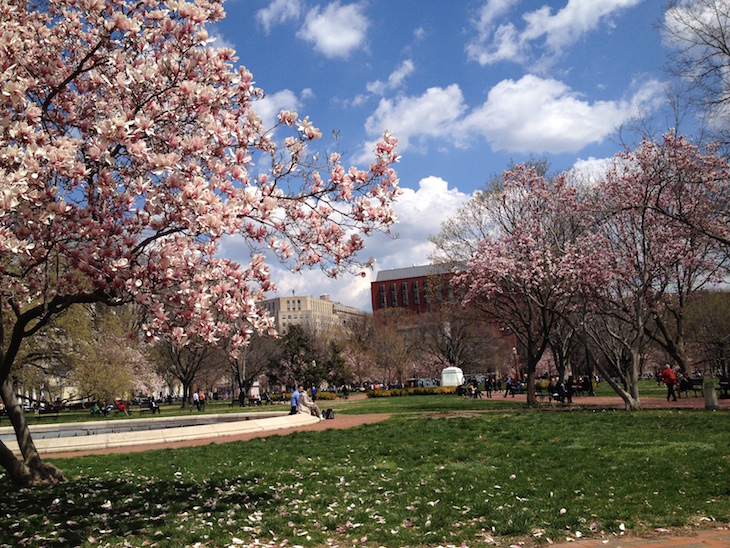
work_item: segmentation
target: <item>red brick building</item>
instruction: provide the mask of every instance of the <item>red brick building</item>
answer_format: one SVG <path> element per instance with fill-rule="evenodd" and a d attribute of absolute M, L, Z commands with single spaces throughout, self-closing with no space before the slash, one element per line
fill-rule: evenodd
<path fill-rule="evenodd" d="M 407 315 L 418 315 L 428 313 L 433 298 L 438 301 L 454 299 L 454 292 L 451 282 L 453 276 L 452 267 L 445 265 L 426 265 L 379 271 L 375 281 L 371 283 L 371 298 L 373 312 L 376 316 L 386 310 L 396 310 Z"/>

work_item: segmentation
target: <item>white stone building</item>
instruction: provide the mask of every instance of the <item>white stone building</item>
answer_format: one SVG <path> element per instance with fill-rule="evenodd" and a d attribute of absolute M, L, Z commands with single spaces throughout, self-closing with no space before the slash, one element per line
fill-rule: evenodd
<path fill-rule="evenodd" d="M 347 327 L 364 314 L 360 310 L 331 301 L 328 295 L 323 295 L 319 298 L 304 296 L 292 295 L 265 300 L 260 303 L 275 320 L 275 325 L 278 332 L 283 334 L 292 324 L 300 324 L 307 329 L 316 334 L 322 333 L 334 326 Z"/>

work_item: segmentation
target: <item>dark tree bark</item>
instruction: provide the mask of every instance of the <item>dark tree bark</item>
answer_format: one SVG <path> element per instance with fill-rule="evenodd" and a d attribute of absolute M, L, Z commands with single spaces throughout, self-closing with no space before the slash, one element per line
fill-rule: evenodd
<path fill-rule="evenodd" d="M 33 441 L 21 407 L 13 391 L 10 381 L 6 379 L 0 387 L 0 392 L 12 425 L 15 431 L 17 440 L 22 456 L 22 460 L 16 455 L 4 444 L 0 442 L 0 464 L 7 472 L 13 483 L 19 486 L 29 486 L 45 484 L 65 480 L 64 476 L 61 470 L 52 465 L 43 462 L 37 450 Z"/>

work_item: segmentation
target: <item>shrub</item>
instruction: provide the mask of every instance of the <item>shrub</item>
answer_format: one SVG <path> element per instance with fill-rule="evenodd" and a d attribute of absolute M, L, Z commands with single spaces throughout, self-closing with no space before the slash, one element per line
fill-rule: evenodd
<path fill-rule="evenodd" d="M 381 389 L 368 391 L 366 395 L 370 398 L 382 398 L 387 397 L 410 396 L 430 395 L 453 394 L 456 392 L 456 387 L 416 387 L 412 388 L 395 388 L 388 390 Z"/>
<path fill-rule="evenodd" d="M 334 393 L 330 392 L 317 392 L 316 396 L 318 400 L 336 400 L 338 396 Z"/>

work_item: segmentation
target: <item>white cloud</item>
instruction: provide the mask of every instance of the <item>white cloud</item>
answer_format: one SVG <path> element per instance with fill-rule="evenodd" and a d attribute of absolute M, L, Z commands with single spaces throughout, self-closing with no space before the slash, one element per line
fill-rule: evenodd
<path fill-rule="evenodd" d="M 297 111 L 301 109 L 301 101 L 292 90 L 287 89 L 271 94 L 267 94 L 264 99 L 256 101 L 254 105 L 254 109 L 261 119 L 265 128 L 272 128 L 277 122 L 277 116 L 282 109 Z M 305 98 L 309 96 L 308 90 L 304 90 L 302 97 Z"/>
<path fill-rule="evenodd" d="M 523 63 L 536 56 L 530 54 L 533 48 L 541 48 L 542 54 L 536 57 L 553 58 L 559 56 L 565 48 L 574 44 L 584 35 L 596 29 L 601 25 L 611 25 L 611 17 L 620 11 L 638 5 L 643 0 L 569 0 L 565 6 L 554 14 L 549 6 L 544 6 L 534 11 L 523 14 L 524 27 L 520 30 L 511 22 L 497 24 L 496 20 L 505 14 L 513 3 L 506 0 L 489 0 L 482 8 L 480 16 L 474 23 L 478 36 L 466 46 L 468 57 L 483 65 L 492 64 L 499 61 L 508 61 Z"/>
<path fill-rule="evenodd" d="M 264 28 L 266 35 L 270 33 L 272 27 L 278 24 L 283 24 L 295 21 L 299 19 L 301 12 L 301 4 L 300 0 L 273 0 L 267 8 L 264 8 L 256 12 L 256 19 Z"/>
<path fill-rule="evenodd" d="M 374 137 L 381 135 L 386 129 L 392 132 L 399 140 L 399 148 L 401 152 L 406 149 L 413 138 L 425 136 L 434 137 L 442 139 L 447 138 L 455 124 L 466 111 L 466 107 L 461 89 L 456 83 L 444 88 L 429 88 L 422 96 L 401 97 L 395 100 L 387 99 L 381 99 L 376 111 L 366 120 L 365 127 L 369 135 Z M 368 149 L 373 148 L 368 144 Z"/>
<path fill-rule="evenodd" d="M 211 46 L 215 48 L 226 48 L 231 49 L 235 51 L 237 49 L 235 43 L 224 36 L 223 30 L 219 24 L 211 24 L 206 26 L 206 30 L 208 31 L 209 37 L 212 41 Z"/>
<path fill-rule="evenodd" d="M 576 184 L 590 186 L 596 184 L 599 180 L 603 178 L 614 159 L 612 158 L 600 158 L 590 157 L 586 159 L 580 159 L 575 162 L 570 171 L 570 177 Z"/>
<path fill-rule="evenodd" d="M 321 12 L 319 6 L 312 9 L 306 16 L 304 26 L 296 33 L 298 37 L 314 44 L 315 49 L 329 58 L 347 58 L 353 50 L 363 47 L 366 39 L 369 21 L 363 12 L 363 5 L 359 4 L 340 5 L 339 0 L 330 4 Z"/>
<path fill-rule="evenodd" d="M 394 71 L 390 75 L 386 83 L 379 80 L 367 84 L 366 89 L 367 87 L 368 92 L 380 95 L 384 95 L 388 91 L 394 90 L 400 88 L 403 84 L 406 78 L 414 72 L 415 66 L 411 59 L 406 60 Z"/>
<path fill-rule="evenodd" d="M 371 311 L 370 285 L 379 270 L 426 264 L 433 247 L 428 241 L 428 236 L 437 234 L 443 221 L 454 214 L 470 197 L 455 188 L 450 188 L 447 182 L 437 177 L 428 177 L 420 181 L 417 190 L 406 188 L 395 207 L 399 219 L 393 230 L 394 238 L 381 234 L 375 234 L 365 239 L 365 248 L 360 255 L 363 262 L 372 256 L 376 259 L 374 271 L 366 271 L 366 278 L 345 274 L 336 279 L 329 278 L 319 270 L 306 270 L 299 273 L 292 273 L 274 262 L 271 271 L 272 279 L 278 288 L 278 295 L 292 294 L 318 296 L 328 294 L 332 300 L 367 311 Z M 248 249 L 239 238 L 226 238 L 223 253 L 232 259 L 245 262 L 248 256 Z"/>
<path fill-rule="evenodd" d="M 476 60 L 483 65 L 490 64 L 500 60 L 514 60 L 519 57 L 517 31 L 513 24 L 505 24 L 497 27 L 495 22 L 499 17 L 508 14 L 509 8 L 516 4 L 511 0 L 488 0 L 479 10 L 479 17 L 472 22 L 479 36 L 465 47 L 469 58 Z M 484 45 L 493 33 L 494 35 L 491 45 Z"/>
<path fill-rule="evenodd" d="M 632 97 L 617 101 L 589 101 L 560 81 L 528 75 L 518 80 L 504 80 L 489 90 L 487 102 L 469 111 L 458 84 L 453 84 L 445 88 L 430 88 L 422 96 L 404 96 L 394 100 L 382 99 L 377 109 L 367 120 L 364 126 L 369 136 L 376 138 L 387 128 L 399 141 L 399 149 L 401 153 L 416 143 L 425 146 L 429 137 L 461 147 L 472 146 L 476 137 L 482 137 L 490 143 L 493 149 L 515 152 L 555 153 L 576 152 L 591 144 L 600 143 L 621 125 L 640 112 L 650 112 L 660 104 L 663 96 L 663 86 L 659 81 L 652 80 L 639 84 Z M 364 161 L 369 156 L 362 152 L 357 161 Z M 364 149 L 371 150 L 373 142 L 369 142 Z"/>
<path fill-rule="evenodd" d="M 599 143 L 638 112 L 639 102 L 650 103 L 661 91 L 661 86 L 655 81 L 648 82 L 638 90 L 633 98 L 620 101 L 597 101 L 590 103 L 563 83 L 552 79 L 543 79 L 533 75 L 527 75 L 517 81 L 507 80 L 501 82 L 490 90 L 487 101 L 465 118 L 463 126 L 465 135 L 481 134 L 491 144 L 493 149 L 518 152 L 561 153 L 578 151 L 590 144 Z"/>

